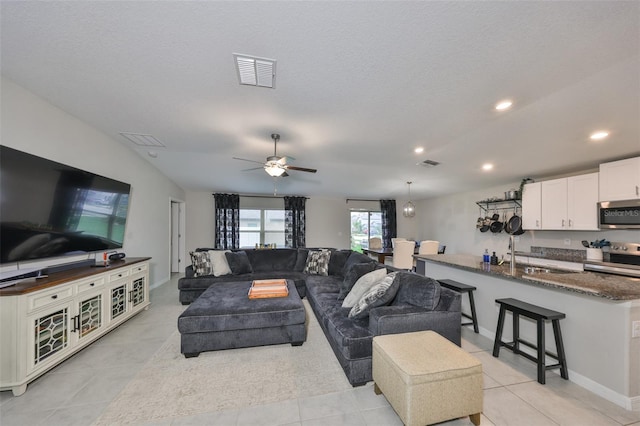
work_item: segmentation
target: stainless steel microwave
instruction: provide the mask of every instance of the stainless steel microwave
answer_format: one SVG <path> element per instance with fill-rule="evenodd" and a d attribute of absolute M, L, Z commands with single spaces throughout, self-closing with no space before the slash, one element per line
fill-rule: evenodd
<path fill-rule="evenodd" d="M 603 202 L 598 202 L 598 224 L 600 229 L 635 229 L 640 228 L 640 199 Z"/>

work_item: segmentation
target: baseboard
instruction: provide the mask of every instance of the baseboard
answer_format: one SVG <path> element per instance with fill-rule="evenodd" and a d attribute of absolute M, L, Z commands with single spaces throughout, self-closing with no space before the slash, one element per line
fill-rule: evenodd
<path fill-rule="evenodd" d="M 636 397 L 628 397 L 610 389 L 588 378 L 577 373 L 569 368 L 569 381 L 570 381 L 601 397 L 627 410 L 640 411 L 640 396 Z M 481 335 L 488 338 L 493 342 L 495 339 L 495 333 L 482 327 L 479 327 L 479 331 Z M 555 374 L 558 374 L 558 371 L 551 371 Z"/>
<path fill-rule="evenodd" d="M 149 289 L 151 290 L 156 288 L 164 284 L 169 281 L 170 281 L 171 278 L 170 275 L 158 280 L 157 280 L 153 283 L 150 285 Z"/>

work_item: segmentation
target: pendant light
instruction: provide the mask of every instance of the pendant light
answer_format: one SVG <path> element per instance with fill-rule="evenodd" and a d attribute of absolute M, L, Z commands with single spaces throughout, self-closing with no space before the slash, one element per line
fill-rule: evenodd
<path fill-rule="evenodd" d="M 415 206 L 411 201 L 411 197 L 410 186 L 413 182 L 409 181 L 406 183 L 408 184 L 408 188 L 409 200 L 403 207 L 403 216 L 408 218 L 416 216 L 415 215 Z"/>

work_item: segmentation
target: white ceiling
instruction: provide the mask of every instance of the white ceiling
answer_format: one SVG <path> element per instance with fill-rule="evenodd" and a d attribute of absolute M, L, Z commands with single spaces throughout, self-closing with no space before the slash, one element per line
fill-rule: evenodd
<path fill-rule="evenodd" d="M 272 194 L 275 182 L 262 170 L 242 171 L 253 164 L 231 159 L 235 156 L 263 161 L 274 150 L 269 134 L 280 132 L 279 154 L 296 158 L 292 165 L 319 169 L 317 174 L 293 172 L 277 181 L 278 194 L 380 198 L 406 196 L 409 180 L 413 199 L 470 190 L 593 168 L 599 163 L 640 154 L 640 1 L 508 2 L 347 2 L 146 2 L 18 2 L 1 2 L 1 74 L 132 148 L 186 190 Z M 240 86 L 236 75 L 233 52 L 277 59 L 276 89 Z M 151 134 L 166 145 L 154 159 L 122 137 L 119 132 Z M 590 142 L 589 133 L 605 127 L 612 135 L 604 142 Z M 509 112 L 496 113 L 494 104 L 505 97 L 515 101 Z M 428 158 L 442 163 L 433 169 L 415 165 Z M 491 173 L 480 170 L 485 161 L 496 165 Z M 412 153 L 415 146 L 426 148 L 422 155 Z"/>

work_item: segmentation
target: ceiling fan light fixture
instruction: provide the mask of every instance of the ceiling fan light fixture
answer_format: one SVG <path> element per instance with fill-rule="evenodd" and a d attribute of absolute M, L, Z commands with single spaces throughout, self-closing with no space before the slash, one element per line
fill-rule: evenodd
<path fill-rule="evenodd" d="M 272 164 L 268 164 L 264 166 L 264 171 L 265 169 L 266 173 L 273 177 L 278 177 L 284 174 L 285 173 L 285 169 L 276 165 Z"/>
<path fill-rule="evenodd" d="M 408 183 L 409 201 L 403 205 L 403 216 L 409 218 L 410 218 L 415 216 L 416 210 L 415 205 L 411 202 L 410 185 L 413 183 L 409 181 Z"/>

